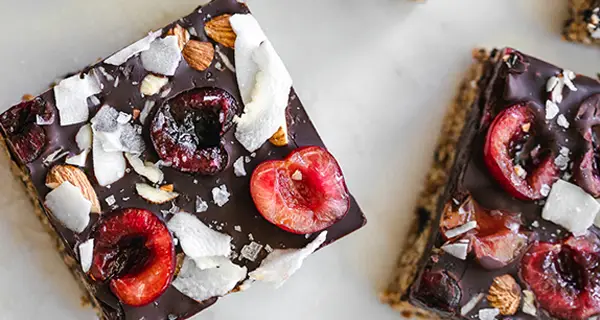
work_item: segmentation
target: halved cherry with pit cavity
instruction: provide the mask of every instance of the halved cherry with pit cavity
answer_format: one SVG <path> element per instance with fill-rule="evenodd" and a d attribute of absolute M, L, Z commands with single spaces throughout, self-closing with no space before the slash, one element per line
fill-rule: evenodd
<path fill-rule="evenodd" d="M 110 287 L 112 291 L 123 303 L 133 306 L 140 306 L 145 305 L 155 300 L 167 289 L 171 282 L 175 271 L 175 251 L 171 235 L 165 224 L 158 217 L 148 210 L 131 208 L 122 210 L 101 221 L 96 231 L 92 265 L 90 271 L 91 276 L 98 281 L 110 281 Z"/>
<path fill-rule="evenodd" d="M 521 277 L 535 295 L 539 306 L 548 312 L 551 316 L 562 319 L 569 319 L 580 320 L 587 319 L 600 313 L 600 255 L 600 242 L 596 236 L 590 233 L 582 237 L 571 237 L 560 243 L 540 242 L 534 244 L 523 257 L 520 268 Z"/>
<path fill-rule="evenodd" d="M 283 160 L 262 162 L 253 172 L 250 183 L 251 194 L 257 209 L 266 220 L 287 231 L 299 234 L 306 234 L 320 231 L 332 225 L 344 217 L 349 210 L 350 198 L 341 169 L 333 156 L 324 148 L 313 146 L 296 149 Z"/>
<path fill-rule="evenodd" d="M 228 156 L 221 140 L 222 135 L 231 127 L 234 115 L 240 110 L 233 96 L 226 91 L 218 88 L 200 88 L 182 93 L 168 101 L 159 108 L 151 124 L 150 135 L 156 151 L 161 159 L 180 171 L 210 175 L 218 173 L 224 169 L 228 161 Z"/>
<path fill-rule="evenodd" d="M 596 198 L 600 196 L 600 140 L 600 94 L 596 94 L 585 100 L 581 105 L 577 114 L 575 122 L 585 141 L 585 149 L 580 158 L 575 160 L 573 168 L 573 177 L 575 182 L 581 187 Z"/>
<path fill-rule="evenodd" d="M 536 200 L 547 196 L 542 190 L 550 186 L 558 179 L 560 172 L 559 168 L 554 164 L 554 158 L 551 151 L 537 142 L 536 137 L 535 114 L 526 104 L 517 104 L 506 109 L 499 113 L 493 121 L 488 130 L 484 147 L 484 160 L 491 174 L 506 191 L 516 198 L 523 200 Z"/>

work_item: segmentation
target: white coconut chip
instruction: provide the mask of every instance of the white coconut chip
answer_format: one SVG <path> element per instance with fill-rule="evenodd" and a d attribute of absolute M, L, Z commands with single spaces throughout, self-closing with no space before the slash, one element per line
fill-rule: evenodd
<path fill-rule="evenodd" d="M 562 127 L 566 129 L 568 129 L 570 126 L 570 124 L 566 118 L 563 114 L 559 114 L 557 120 L 557 124 Z"/>
<path fill-rule="evenodd" d="M 91 125 L 87 124 L 84 124 L 78 131 L 75 137 L 75 140 L 79 149 L 81 150 L 90 149 L 92 146 L 92 132 Z"/>
<path fill-rule="evenodd" d="M 65 159 L 65 163 L 80 167 L 85 167 L 87 160 L 88 155 L 90 151 L 89 147 L 88 149 L 84 149 L 83 151 L 78 154 L 73 156 L 69 156 Z"/>
<path fill-rule="evenodd" d="M 480 320 L 495 320 L 496 318 L 500 313 L 499 309 L 495 308 L 487 308 L 483 309 L 480 309 L 478 313 L 479 319 Z"/>
<path fill-rule="evenodd" d="M 547 99 L 545 107 L 546 113 L 546 114 L 545 118 L 548 120 L 553 119 L 559 113 L 559 109 L 557 104 L 555 102 L 548 100 Z"/>
<path fill-rule="evenodd" d="M 466 304 L 461 307 L 461 316 L 465 316 L 470 313 L 481 300 L 485 297 L 485 293 L 479 293 L 471 298 Z"/>
<path fill-rule="evenodd" d="M 147 100 L 145 103 L 143 108 L 140 114 L 140 122 L 143 124 L 150 113 L 154 107 L 156 103 L 156 102 L 151 100 Z"/>
<path fill-rule="evenodd" d="M 156 188 L 144 183 L 136 183 L 136 190 L 139 195 L 146 200 L 152 203 L 157 204 L 162 204 L 171 201 L 175 199 L 179 196 L 179 193 L 166 191 L 158 188 Z"/>
<path fill-rule="evenodd" d="M 477 227 L 477 222 L 475 221 L 470 221 L 458 227 L 449 230 L 445 232 L 445 236 L 448 238 L 453 238 L 463 234 Z"/>
<path fill-rule="evenodd" d="M 255 151 L 277 131 L 285 122 L 285 110 L 288 104 L 290 90 L 292 85 L 292 80 L 285 66 L 271 44 L 267 39 L 255 18 L 251 15 L 235 14 L 230 19 L 231 25 L 237 35 L 235 45 L 235 59 L 238 84 L 245 107 L 242 116 L 234 119 L 237 124 L 235 136 L 245 148 L 251 152 Z"/>
<path fill-rule="evenodd" d="M 164 38 L 157 38 L 151 43 L 149 49 L 141 53 L 141 59 L 143 66 L 147 71 L 168 76 L 173 76 L 179 65 L 182 56 L 179 48 L 178 39 L 176 36 L 168 36 Z"/>
<path fill-rule="evenodd" d="M 301 267 L 304 260 L 324 243 L 326 239 L 327 231 L 323 231 L 310 243 L 305 248 L 299 249 L 275 249 L 263 260 L 258 268 L 249 274 L 250 279 L 258 281 L 262 281 L 274 283 L 276 287 L 280 287 L 292 275 Z"/>
<path fill-rule="evenodd" d="M 61 159 L 69 154 L 69 151 L 64 150 L 62 147 L 60 147 L 42 159 L 42 163 L 47 166 L 60 159 Z"/>
<path fill-rule="evenodd" d="M 441 249 L 447 253 L 459 259 L 464 260 L 466 259 L 468 252 L 469 245 L 469 241 L 468 240 L 462 241 L 464 240 L 461 240 L 454 243 L 447 243 L 442 246 Z"/>
<path fill-rule="evenodd" d="M 132 115 L 124 112 L 119 112 L 117 119 L 116 119 L 119 124 L 126 124 L 132 119 Z"/>
<path fill-rule="evenodd" d="M 179 239 L 181 247 L 185 254 L 195 260 L 197 264 L 200 264 L 202 268 L 206 268 L 215 267 L 210 262 L 214 262 L 214 257 L 228 257 L 231 253 L 231 248 L 230 244 L 232 239 L 229 235 L 218 232 L 208 227 L 199 219 L 190 213 L 184 212 L 178 212 L 168 221 L 167 226 L 170 231 Z"/>
<path fill-rule="evenodd" d="M 571 232 L 576 236 L 584 235 L 593 223 L 600 208 L 600 204 L 594 198 L 579 187 L 564 180 L 558 180 L 552 187 L 542 212 L 542 217 L 565 228 Z"/>
<path fill-rule="evenodd" d="M 234 174 L 238 177 L 246 176 L 247 174 L 244 165 L 244 158 L 245 157 L 241 156 L 234 162 L 233 166 L 234 170 Z"/>
<path fill-rule="evenodd" d="M 177 290 L 189 297 L 199 302 L 211 298 L 225 295 L 231 291 L 240 281 L 244 280 L 247 274 L 247 267 L 240 267 L 224 257 L 217 259 L 218 266 L 213 268 L 203 269 L 199 268 L 194 260 L 189 257 L 185 257 L 182 267 L 177 277 L 172 284 Z"/>
<path fill-rule="evenodd" d="M 87 121 L 89 117 L 88 97 L 101 92 L 101 86 L 96 77 L 86 74 L 82 75 L 78 74 L 62 80 L 53 90 L 55 95 L 56 106 L 59 111 L 60 123 L 61 126 L 67 126 Z"/>
<path fill-rule="evenodd" d="M 213 200 L 217 206 L 221 207 L 225 205 L 229 200 L 230 194 L 227 189 L 226 185 L 221 185 L 221 186 L 213 188 L 212 191 Z"/>
<path fill-rule="evenodd" d="M 158 30 L 154 32 L 150 32 L 146 37 L 141 39 L 127 47 L 119 51 L 108 58 L 103 62 L 113 65 L 118 66 L 126 62 L 130 58 L 135 55 L 139 53 L 149 49 L 152 42 L 162 34 L 162 30 Z"/>
<path fill-rule="evenodd" d="M 524 290 L 522 291 L 523 295 L 523 302 L 522 311 L 527 314 L 534 316 L 538 315 L 537 314 L 537 309 L 535 305 L 535 296 L 533 292 L 529 290 Z"/>
<path fill-rule="evenodd" d="M 53 124 L 55 120 L 55 116 L 53 112 L 49 119 L 43 119 L 45 118 L 39 115 L 36 115 L 36 124 L 42 126 L 52 125 Z"/>
<path fill-rule="evenodd" d="M 93 145 L 92 154 L 94 174 L 100 186 L 107 186 L 121 179 L 125 174 L 126 162 L 122 152 L 108 152 L 104 150 L 100 139 L 94 133 L 93 138 Z"/>
<path fill-rule="evenodd" d="M 140 86 L 140 90 L 141 94 L 147 96 L 151 96 L 156 94 L 160 92 L 160 91 L 169 81 L 168 77 L 153 75 L 155 74 L 148 74 L 142 81 Z"/>
<path fill-rule="evenodd" d="M 574 92 L 578 90 L 572 81 L 573 80 L 576 78 L 576 74 L 572 71 L 564 69 L 562 73 L 563 74 L 563 78 L 562 79 L 564 83 L 569 89 L 569 90 Z"/>
<path fill-rule="evenodd" d="M 78 233 L 82 232 L 87 226 L 90 220 L 91 202 L 84 197 L 79 188 L 75 187 L 70 182 L 66 181 L 61 184 L 61 185 L 49 192 L 46 196 L 44 204 L 50 211 L 52 214 L 62 225 L 71 230 Z"/>
<path fill-rule="evenodd" d="M 90 270 L 92 262 L 93 256 L 94 239 L 90 238 L 78 246 L 80 264 L 84 273 L 86 273 Z"/>
<path fill-rule="evenodd" d="M 164 174 L 158 166 L 150 164 L 146 164 L 136 155 L 129 153 L 125 153 L 125 157 L 129 163 L 136 173 L 147 178 L 150 181 L 156 184 L 160 184 L 164 178 Z"/>

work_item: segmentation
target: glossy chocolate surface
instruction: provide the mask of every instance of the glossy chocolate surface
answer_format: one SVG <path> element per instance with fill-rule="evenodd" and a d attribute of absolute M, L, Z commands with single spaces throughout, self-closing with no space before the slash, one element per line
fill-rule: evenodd
<path fill-rule="evenodd" d="M 505 210 L 520 214 L 524 229 L 533 233 L 534 237 L 542 241 L 553 241 L 571 236 L 567 230 L 540 217 L 545 201 L 525 201 L 517 200 L 503 189 L 489 172 L 484 160 L 483 148 L 490 123 L 499 112 L 519 103 L 525 103 L 537 114 L 534 125 L 538 128 L 538 142 L 547 146 L 555 156 L 559 154 L 559 148 L 566 147 L 570 150 L 571 162 L 582 155 L 586 148 L 586 144 L 580 132 L 580 127 L 574 120 L 582 102 L 591 96 L 600 93 L 600 81 L 579 74 L 573 82 L 578 91 L 563 90 L 563 101 L 559 104 L 560 112 L 570 122 L 570 127 L 566 129 L 558 125 L 556 119 L 546 121 L 545 116 L 545 104 L 551 94 L 545 89 L 549 78 L 560 74 L 563 69 L 529 56 L 513 51 L 521 57 L 523 63 L 512 63 L 504 61 L 511 56 L 512 48 L 494 52 L 499 59 L 487 63 L 485 74 L 479 83 L 479 97 L 475 104 L 464 129 L 461 142 L 457 149 L 457 158 L 445 194 L 440 201 L 433 225 L 434 230 L 429 245 L 429 254 L 423 257 L 421 270 L 447 270 L 458 282 L 462 291 L 462 297 L 458 308 L 452 312 L 442 314 L 454 318 L 471 318 L 479 309 L 491 308 L 485 297 L 466 317 L 461 316 L 460 308 L 479 293 L 487 294 L 494 278 L 504 274 L 511 274 L 524 289 L 528 288 L 519 277 L 519 258 L 505 267 L 495 270 L 485 270 L 475 260 L 472 253 L 463 261 L 439 250 L 432 252 L 433 248 L 440 248 L 445 242 L 439 231 L 439 221 L 443 206 L 454 199 L 459 199 L 468 192 L 482 206 L 489 209 Z M 419 306 L 429 308 L 419 301 L 419 284 L 423 280 L 420 275 L 412 286 L 411 301 Z M 551 319 L 542 310 L 538 310 L 538 318 L 524 313 L 520 311 L 509 319 Z M 561 172 L 562 179 L 569 179 L 571 168 Z M 598 229 L 592 226 L 591 231 L 598 234 Z"/>
<path fill-rule="evenodd" d="M 177 207 L 188 212 L 195 212 L 196 195 L 209 202 L 208 212 L 196 214 L 204 223 L 232 236 L 236 253 L 253 238 L 258 243 L 276 248 L 299 248 L 304 246 L 316 236 L 307 237 L 286 232 L 266 221 L 257 211 L 251 198 L 249 187 L 250 174 L 257 165 L 265 160 L 282 159 L 297 147 L 311 145 L 323 146 L 323 143 L 293 89 L 288 107 L 288 123 L 290 142 L 287 147 L 276 147 L 267 142 L 262 146 L 245 166 L 248 176 L 236 178 L 232 165 L 239 156 L 251 156 L 237 141 L 233 135 L 235 128 L 230 129 L 223 138 L 229 157 L 229 163 L 225 170 L 215 176 L 205 176 L 186 174 L 167 167 L 163 168 L 166 182 L 174 184 L 174 189 L 182 195 L 173 202 Z M 107 104 L 121 111 L 132 113 L 133 108 L 142 109 L 148 99 L 157 103 L 143 125 L 143 135 L 147 148 L 142 159 L 154 162 L 159 160 L 150 140 L 148 126 L 159 105 L 180 93 L 194 88 L 209 87 L 220 87 L 232 94 L 241 106 L 243 105 L 237 85 L 235 73 L 226 68 L 219 55 L 215 53 L 215 58 L 209 68 L 202 72 L 193 69 L 182 59 L 175 75 L 169 78 L 170 93 L 165 96 L 141 97 L 139 84 L 148 73 L 143 67 L 138 54 L 119 67 L 101 63 L 91 66 L 90 69 L 101 66 L 113 77 L 119 79 L 118 84 L 103 77 L 103 90 L 97 96 L 103 104 Z M 106 319 L 131 319 L 162 320 L 174 315 L 179 319 L 187 318 L 216 302 L 217 297 L 199 303 L 182 294 L 172 286 L 155 302 L 145 306 L 135 308 L 121 304 L 111 292 L 107 284 L 96 283 L 88 279 Z M 102 204 L 103 214 L 109 214 L 112 210 L 104 200 L 113 195 L 119 208 L 136 207 L 146 208 L 162 217 L 169 218 L 172 204 L 153 205 L 140 198 L 135 191 L 135 182 L 143 182 L 143 178 L 132 171 L 108 188 L 99 186 L 93 178 L 92 157 L 89 155 L 85 170 L 93 185 Z M 44 127 L 49 140 L 39 158 L 26 166 L 37 191 L 41 202 L 50 190 L 44 183 L 49 167 L 43 164 L 42 160 L 60 147 L 74 154 L 80 152 L 73 138 L 83 124 L 61 127 L 57 118 L 54 124 Z M 234 52 L 208 38 L 204 32 L 204 23 L 211 18 L 222 14 L 249 13 L 246 5 L 234 0 L 215 0 L 176 22 L 186 28 L 194 28 L 199 35 L 193 39 L 213 42 L 234 63 Z M 356 202 L 352 197 L 350 210 L 344 218 L 329 228 L 325 244 L 329 244 L 363 226 L 367 221 Z M 62 226 L 49 215 L 51 222 L 64 242 L 69 253 L 78 260 L 77 245 L 88 238 L 102 215 L 92 214 L 92 222 L 82 234 L 76 234 Z M 211 189 L 223 184 L 232 195 L 227 203 L 221 208 L 212 203 Z M 234 259 L 235 263 L 248 267 L 248 271 L 255 269 L 268 254 L 263 250 L 255 262 L 244 259 Z M 51 89 L 40 96 L 54 107 L 54 95 Z M 90 118 L 98 109 L 90 105 Z M 162 28 L 164 34 L 175 24 Z M 235 225 L 241 227 L 241 232 L 234 230 Z M 223 67 L 217 68 L 217 62 Z"/>

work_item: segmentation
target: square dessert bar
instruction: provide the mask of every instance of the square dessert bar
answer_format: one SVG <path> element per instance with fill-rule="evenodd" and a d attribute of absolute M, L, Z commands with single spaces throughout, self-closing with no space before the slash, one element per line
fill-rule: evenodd
<path fill-rule="evenodd" d="M 246 5 L 235 0 L 215 0 L 75 75 L 64 79 L 51 90 L 14 106 L 0 116 L 2 144 L 12 160 L 14 172 L 24 183 L 35 205 L 37 214 L 58 243 L 58 249 L 102 319 L 185 319 L 212 305 L 221 296 L 248 288 L 254 281 L 265 281 L 280 285 L 301 266 L 303 260 L 316 250 L 362 227 L 367 220 L 348 191 L 339 165 L 325 147 L 294 91 L 289 73 Z"/>
<path fill-rule="evenodd" d="M 587 319 L 600 313 L 600 299 L 596 293 L 600 288 L 600 242 L 598 238 L 600 181 L 597 132 L 600 127 L 600 81 L 552 65 L 510 48 L 500 50 L 474 52 L 475 62 L 462 85 L 459 96 L 450 110 L 444 125 L 441 139 L 416 210 L 417 219 L 400 260 L 395 278 L 381 298 L 405 316 L 426 319 L 444 318 L 461 319 Z"/>
<path fill-rule="evenodd" d="M 586 44 L 600 44 L 600 1 L 596 0 L 569 0 L 569 9 L 570 17 L 566 22 L 563 31 L 564 38 L 569 41 L 580 42 Z"/>

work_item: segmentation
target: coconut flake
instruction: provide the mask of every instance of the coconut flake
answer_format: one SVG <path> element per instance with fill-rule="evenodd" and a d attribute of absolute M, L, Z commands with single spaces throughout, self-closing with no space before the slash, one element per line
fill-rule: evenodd
<path fill-rule="evenodd" d="M 140 88 L 140 93 L 146 96 L 151 96 L 156 94 L 160 92 L 160 91 L 169 81 L 168 77 L 153 75 L 155 74 L 148 74 L 142 81 Z"/>
<path fill-rule="evenodd" d="M 221 233 L 211 229 L 195 216 L 186 212 L 178 212 L 167 222 L 167 227 L 179 239 L 182 249 L 186 255 L 200 262 L 204 258 L 219 257 L 217 256 L 226 257 L 231 254 L 231 249 L 230 245 L 232 239 L 229 235 Z"/>
<path fill-rule="evenodd" d="M 55 120 L 55 116 L 53 112 L 52 115 L 50 117 L 46 119 L 42 116 L 38 114 L 37 116 L 36 114 L 36 124 L 42 126 L 46 126 L 51 125 L 53 124 Z"/>
<path fill-rule="evenodd" d="M 94 239 L 92 238 L 91 238 L 86 241 L 80 244 L 78 247 L 80 262 L 83 272 L 86 273 L 90 270 L 92 262 L 93 256 Z"/>
<path fill-rule="evenodd" d="M 272 45 L 267 39 L 255 18 L 248 14 L 235 14 L 230 19 L 232 27 L 236 33 L 235 52 L 235 61 L 237 69 L 237 79 L 242 99 L 245 105 L 244 112 L 241 116 L 234 119 L 237 124 L 235 136 L 245 148 L 251 152 L 256 150 L 276 132 L 285 122 L 285 110 L 288 104 L 290 90 L 292 83 L 292 79 L 280 58 L 275 51 Z"/>
<path fill-rule="evenodd" d="M 172 284 L 177 290 L 189 297 L 199 302 L 214 297 L 223 296 L 232 290 L 241 281 L 246 277 L 247 273 L 246 267 L 240 267 L 233 263 L 227 258 L 221 257 L 217 260 L 218 267 L 203 269 L 199 268 L 193 258 L 185 257 L 182 267 L 177 277 Z"/>
<path fill-rule="evenodd" d="M 60 147 L 54 151 L 44 158 L 42 159 L 42 163 L 47 166 L 48 166 L 54 162 L 68 155 L 69 153 L 70 152 L 66 151 L 61 147 Z"/>
<path fill-rule="evenodd" d="M 149 49 L 141 53 L 141 59 L 143 66 L 147 71 L 168 76 L 173 76 L 180 63 L 181 57 L 181 52 L 179 48 L 178 39 L 176 36 L 166 36 L 168 37 L 155 39 L 150 45 Z"/>
<path fill-rule="evenodd" d="M 240 252 L 240 258 L 244 258 L 250 261 L 254 262 L 258 256 L 258 255 L 263 248 L 263 246 L 262 245 L 257 243 L 253 241 L 249 244 L 243 246 Z"/>
<path fill-rule="evenodd" d="M 523 290 L 523 302 L 522 311 L 527 314 L 534 316 L 538 315 L 537 314 L 537 309 L 535 306 L 535 297 L 533 292 L 529 290 Z"/>
<path fill-rule="evenodd" d="M 562 79 L 564 83 L 569 89 L 570 90 L 574 92 L 578 90 L 572 81 L 573 80 L 576 78 L 576 74 L 574 72 L 565 69 L 562 73 L 563 74 L 563 78 Z"/>
<path fill-rule="evenodd" d="M 103 149 L 101 140 L 94 133 L 93 138 L 93 147 L 92 154 L 94 174 L 100 186 L 107 186 L 117 181 L 123 177 L 125 173 L 126 165 L 125 159 L 122 152 L 108 152 Z"/>
<path fill-rule="evenodd" d="M 155 105 L 155 101 L 149 100 L 148 99 L 145 103 L 143 108 L 140 114 L 140 122 L 143 124 Z"/>
<path fill-rule="evenodd" d="M 499 309 L 495 308 L 486 308 L 484 309 L 480 309 L 478 313 L 479 319 L 482 320 L 494 320 L 500 313 Z"/>
<path fill-rule="evenodd" d="M 60 123 L 62 127 L 87 121 L 89 117 L 89 111 L 87 99 L 91 96 L 101 92 L 101 86 L 96 77 L 85 74 L 82 75 L 78 74 L 60 81 L 53 89 L 55 97 L 56 106 L 59 111 Z"/>
<path fill-rule="evenodd" d="M 548 92 L 552 92 L 553 90 L 559 82 L 560 81 L 558 77 L 554 76 L 553 76 L 549 78 L 546 84 L 546 91 Z"/>
<path fill-rule="evenodd" d="M 117 119 L 116 119 L 119 124 L 126 124 L 132 119 L 132 115 L 124 112 L 119 112 Z"/>
<path fill-rule="evenodd" d="M 80 150 L 90 149 L 92 146 L 92 130 L 90 125 L 89 124 L 85 124 L 79 129 L 75 137 L 75 140 L 77 145 Z"/>
<path fill-rule="evenodd" d="M 477 227 L 477 222 L 475 221 L 470 221 L 458 227 L 449 230 L 445 232 L 445 236 L 448 238 L 453 238 L 463 234 Z"/>
<path fill-rule="evenodd" d="M 136 155 L 129 153 L 125 153 L 125 157 L 129 163 L 136 173 L 147 178 L 147 179 L 156 184 L 160 184 L 164 178 L 164 173 L 155 165 L 150 164 L 146 164 Z"/>
<path fill-rule="evenodd" d="M 470 313 L 481 300 L 485 297 L 485 293 L 479 293 L 471 298 L 465 305 L 461 307 L 461 316 L 465 316 Z"/>
<path fill-rule="evenodd" d="M 468 252 L 469 245 L 469 241 L 457 241 L 459 242 L 451 243 L 447 243 L 442 246 L 441 249 L 447 253 L 448 253 L 454 256 L 459 259 L 464 260 L 466 259 Z"/>
<path fill-rule="evenodd" d="M 74 156 L 69 156 L 65 159 L 65 163 L 81 167 L 85 167 L 87 161 L 87 157 L 90 151 L 89 147 L 88 149 L 85 149 L 80 153 Z"/>
<path fill-rule="evenodd" d="M 70 182 L 66 181 L 61 184 L 61 185 L 49 192 L 46 196 L 44 204 L 50 211 L 52 214 L 62 225 L 71 230 L 78 233 L 82 232 L 87 226 L 90 220 L 91 202 L 84 197 L 79 188 L 75 187 Z"/>
<path fill-rule="evenodd" d="M 199 213 L 207 211 L 208 207 L 208 203 L 201 198 L 201 197 L 197 195 L 196 197 L 195 206 L 195 210 L 198 214 Z"/>
<path fill-rule="evenodd" d="M 250 279 L 260 281 L 270 282 L 274 283 L 276 287 L 280 287 L 285 281 L 301 267 L 304 260 L 324 243 L 326 239 L 327 231 L 323 231 L 310 243 L 305 248 L 299 249 L 276 249 L 263 260 L 258 268 L 249 274 Z"/>
<path fill-rule="evenodd" d="M 548 100 L 547 99 L 545 108 L 546 112 L 546 119 L 548 120 L 552 119 L 559 113 L 559 109 L 557 104 L 555 102 Z"/>
<path fill-rule="evenodd" d="M 234 174 L 238 177 L 245 176 L 247 175 L 244 165 L 244 158 L 245 157 L 241 156 L 234 162 L 233 166 L 234 170 Z"/>
<path fill-rule="evenodd" d="M 566 129 L 568 129 L 570 125 L 570 124 L 566 118 L 563 114 L 559 114 L 557 120 L 557 124 L 562 127 Z"/>
<path fill-rule="evenodd" d="M 228 68 L 230 71 L 235 73 L 236 71 L 234 66 L 231 62 L 227 55 L 223 52 L 222 51 L 219 45 L 216 45 L 215 47 L 215 51 L 219 56 L 226 68 Z"/>
<path fill-rule="evenodd" d="M 139 195 L 146 200 L 152 203 L 157 204 L 162 204 L 173 200 L 179 196 L 179 193 L 166 191 L 158 188 L 155 188 L 147 184 L 143 183 L 136 183 L 136 190 Z"/>
<path fill-rule="evenodd" d="M 224 184 L 220 186 L 213 188 L 212 191 L 213 201 L 220 207 L 224 206 L 229 200 L 230 194 L 227 190 L 226 184 L 225 186 Z"/>
<path fill-rule="evenodd" d="M 589 227 L 592 225 L 600 208 L 600 204 L 594 198 L 579 187 L 564 180 L 558 180 L 552 187 L 542 212 L 542 217 L 565 228 L 570 231 L 576 236 L 584 235 Z"/>
<path fill-rule="evenodd" d="M 162 35 L 162 30 L 157 30 L 157 31 L 149 33 L 146 37 L 141 39 L 127 47 L 117 52 L 105 60 L 104 61 L 105 63 L 113 65 L 118 66 L 126 62 L 130 58 L 139 53 L 145 51 L 149 49 L 152 42 L 157 38 Z"/>

